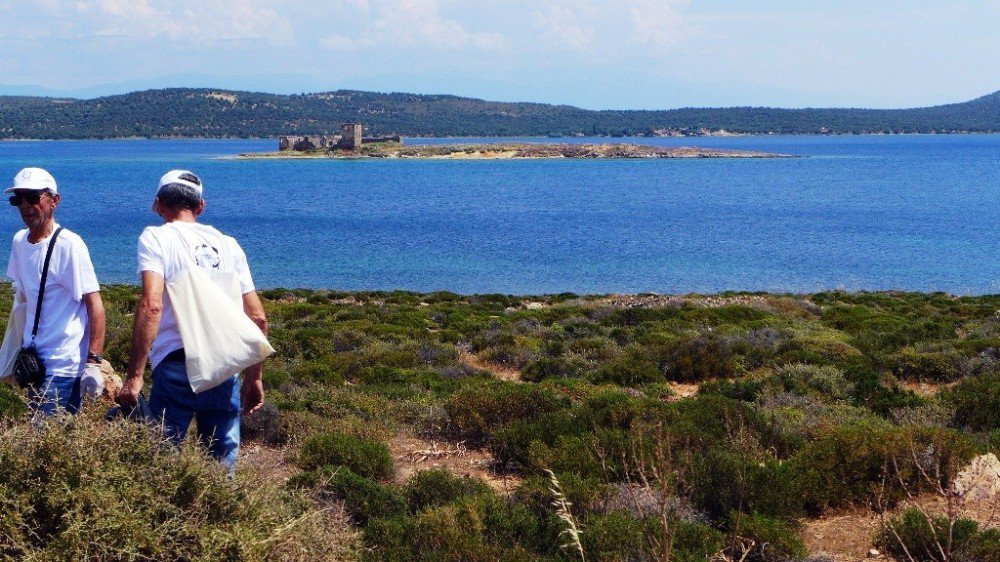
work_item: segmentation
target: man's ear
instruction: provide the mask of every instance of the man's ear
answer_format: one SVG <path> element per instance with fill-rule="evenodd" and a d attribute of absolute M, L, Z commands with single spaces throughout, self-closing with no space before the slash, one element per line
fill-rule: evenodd
<path fill-rule="evenodd" d="M 201 199 L 197 208 L 194 212 L 195 216 L 199 216 L 204 212 L 206 205 L 205 199 Z"/>
<path fill-rule="evenodd" d="M 61 195 L 57 193 L 58 194 L 52 194 L 51 197 L 54 204 L 57 205 L 61 200 Z"/>

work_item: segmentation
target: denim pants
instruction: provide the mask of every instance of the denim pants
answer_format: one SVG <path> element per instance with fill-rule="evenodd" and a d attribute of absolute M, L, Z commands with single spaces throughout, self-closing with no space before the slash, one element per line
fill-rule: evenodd
<path fill-rule="evenodd" d="M 74 415 L 78 413 L 82 404 L 81 377 L 64 377 L 47 375 L 39 389 L 32 388 L 29 390 L 30 406 L 33 413 L 51 417 L 61 410 Z"/>
<path fill-rule="evenodd" d="M 164 360 L 153 369 L 149 404 L 154 418 L 163 421 L 165 434 L 175 443 L 179 443 L 185 436 L 192 420 L 196 420 L 198 439 L 217 460 L 231 471 L 235 469 L 240 442 L 240 379 L 239 374 L 219 386 L 198 394 L 191 389 L 184 361 Z"/>

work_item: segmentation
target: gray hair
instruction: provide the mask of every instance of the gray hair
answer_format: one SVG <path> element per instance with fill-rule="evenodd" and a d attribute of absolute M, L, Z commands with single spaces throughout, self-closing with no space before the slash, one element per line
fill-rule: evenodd
<path fill-rule="evenodd" d="M 187 185 L 176 183 L 172 183 L 162 186 L 157 193 L 157 197 L 161 205 L 173 211 L 189 210 L 193 211 L 197 210 L 202 200 L 202 196 L 193 188 Z"/>

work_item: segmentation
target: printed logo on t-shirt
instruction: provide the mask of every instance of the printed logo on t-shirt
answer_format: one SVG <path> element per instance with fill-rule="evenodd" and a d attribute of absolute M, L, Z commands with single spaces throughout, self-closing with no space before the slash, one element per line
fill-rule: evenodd
<path fill-rule="evenodd" d="M 207 268 L 214 269 L 219 268 L 220 262 L 220 258 L 218 250 L 214 247 L 207 244 L 201 244 L 194 248 L 194 257 L 197 265 L 203 268 Z"/>

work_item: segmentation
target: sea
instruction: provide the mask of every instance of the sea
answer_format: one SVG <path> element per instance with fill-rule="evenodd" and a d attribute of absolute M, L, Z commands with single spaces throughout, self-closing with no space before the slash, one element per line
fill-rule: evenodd
<path fill-rule="evenodd" d="M 63 198 L 56 219 L 85 238 L 101 283 L 136 283 L 136 241 L 143 228 L 159 223 L 150 207 L 160 175 L 172 168 L 190 169 L 204 178 L 207 207 L 201 220 L 235 237 L 245 248 L 257 287 L 512 294 L 701 293 L 736 291 L 808 293 L 830 289 L 936 291 L 962 295 L 1000 294 L 1000 135 L 929 135 L 925 136 L 765 136 L 641 139 L 406 139 L 406 143 L 533 142 L 621 142 L 766 151 L 794 156 L 774 159 L 302 160 L 239 160 L 234 154 L 277 150 L 277 140 L 141 140 L 0 142 L 0 183 L 7 188 L 20 167 L 41 166 L 55 174 Z M 14 208 L 0 213 L 0 235 L 6 240 L 23 225 Z M 9 242 L 0 242 L 0 260 L 9 254 Z"/>

